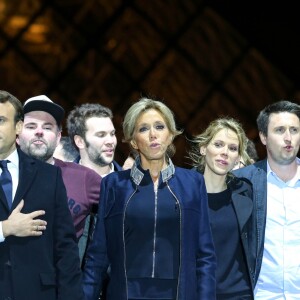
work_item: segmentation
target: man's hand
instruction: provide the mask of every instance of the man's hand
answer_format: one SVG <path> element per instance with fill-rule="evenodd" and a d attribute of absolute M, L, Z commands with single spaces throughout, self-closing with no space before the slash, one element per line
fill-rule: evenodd
<path fill-rule="evenodd" d="M 12 235 L 20 237 L 33 236 L 40 236 L 46 228 L 47 222 L 43 220 L 39 219 L 34 219 L 45 214 L 45 211 L 41 210 L 26 214 L 20 213 L 24 205 L 24 200 L 22 200 L 18 205 L 12 212 L 8 219 L 2 222 L 2 226 L 3 236 L 6 237 Z"/>

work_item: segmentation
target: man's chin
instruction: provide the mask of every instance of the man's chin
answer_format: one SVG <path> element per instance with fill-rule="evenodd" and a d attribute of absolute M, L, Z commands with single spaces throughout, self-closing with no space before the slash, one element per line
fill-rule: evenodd
<path fill-rule="evenodd" d="M 109 159 L 111 160 L 106 160 L 104 164 L 102 165 L 105 166 L 110 165 L 113 161 L 113 159 Z"/>
<path fill-rule="evenodd" d="M 107 159 L 100 158 L 102 159 L 95 160 L 94 163 L 102 167 L 104 167 L 111 164 L 113 162 L 113 158 L 108 158 L 110 159 L 106 158 Z"/>
<path fill-rule="evenodd" d="M 47 157 L 49 156 L 42 153 L 29 153 L 28 155 L 39 160 L 44 161 L 46 161 L 51 157 Z"/>

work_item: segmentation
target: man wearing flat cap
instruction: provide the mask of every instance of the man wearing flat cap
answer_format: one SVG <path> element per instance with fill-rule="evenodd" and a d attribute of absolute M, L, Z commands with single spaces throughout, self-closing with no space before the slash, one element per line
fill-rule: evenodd
<path fill-rule="evenodd" d="M 65 162 L 53 157 L 55 149 L 59 143 L 61 136 L 61 126 L 64 115 L 64 109 L 44 95 L 40 95 L 29 99 L 25 102 L 23 107 L 24 111 L 24 125 L 22 130 L 18 137 L 17 141 L 22 151 L 31 156 L 61 168 L 63 180 L 66 188 L 68 199 L 68 204 L 73 220 L 78 240 L 82 235 L 86 218 L 91 212 L 97 210 L 99 201 L 101 177 L 94 171 L 89 168 L 82 166 L 72 162 Z M 82 261 L 85 250 L 80 248 L 80 257 Z"/>
<path fill-rule="evenodd" d="M 6 91 L 0 91 L 0 299 L 13 300 L 83 300 L 84 296 L 81 286 L 81 274 L 79 266 L 78 248 L 76 242 L 76 237 L 71 215 L 68 208 L 66 191 L 59 168 L 28 156 L 16 147 L 16 139 L 22 130 L 24 115 L 22 105 L 18 99 Z"/>

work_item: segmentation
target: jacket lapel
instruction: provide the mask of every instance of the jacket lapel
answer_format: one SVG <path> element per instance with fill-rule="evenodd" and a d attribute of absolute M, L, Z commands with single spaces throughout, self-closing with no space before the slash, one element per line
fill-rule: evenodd
<path fill-rule="evenodd" d="M 31 158 L 23 153 L 22 151 L 18 149 L 19 159 L 19 181 L 13 203 L 12 208 L 13 209 L 18 205 L 24 196 L 24 195 L 27 191 L 35 177 L 37 172 L 37 167 L 35 161 Z"/>
<path fill-rule="evenodd" d="M 255 164 L 256 168 L 253 177 L 254 197 L 254 201 L 257 225 L 258 245 L 258 254 L 259 259 L 262 259 L 263 248 L 264 240 L 266 223 L 267 205 L 267 158 Z"/>
<path fill-rule="evenodd" d="M 232 190 L 232 201 L 236 214 L 241 233 L 246 223 L 249 219 L 251 216 L 253 209 L 253 204 L 252 199 L 248 197 L 243 195 L 242 192 L 245 191 L 245 187 L 243 184 L 242 187 L 237 189 L 238 190 Z"/>

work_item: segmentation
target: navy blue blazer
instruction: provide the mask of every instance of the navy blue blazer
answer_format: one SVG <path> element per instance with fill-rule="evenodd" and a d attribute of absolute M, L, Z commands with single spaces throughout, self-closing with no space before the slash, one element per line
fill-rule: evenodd
<path fill-rule="evenodd" d="M 178 286 L 178 300 L 215 300 L 215 275 L 216 261 L 208 216 L 207 195 L 203 176 L 195 171 L 175 167 L 175 171 L 166 181 L 166 189 L 170 189 L 179 202 L 181 220 L 180 239 L 180 268 Z M 102 179 L 99 210 L 93 239 L 88 249 L 86 263 L 83 275 L 84 291 L 88 300 L 97 300 L 107 274 L 107 269 L 110 265 L 110 278 L 107 293 L 107 300 L 127 300 L 127 280 L 125 266 L 125 256 L 123 232 L 126 205 L 132 194 L 138 191 L 138 175 L 135 181 L 131 175 L 132 170 L 111 173 Z"/>
<path fill-rule="evenodd" d="M 24 206 L 21 213 L 30 213 L 37 210 L 45 210 L 45 215 L 41 217 L 47 222 L 47 227 L 42 236 L 34 237 L 22 237 L 10 236 L 0 243 L 0 295 L 2 300 L 9 293 L 4 283 L 4 270 L 9 264 L 11 269 L 11 283 L 13 287 L 13 300 L 20 300 L 28 299 L 33 300 L 84 300 L 79 263 L 78 250 L 73 222 L 68 208 L 66 192 L 59 168 L 27 156 L 22 151 L 18 150 L 19 158 L 19 182 L 12 206 L 12 211 L 24 198 Z M 0 186 L 0 221 L 8 219 L 10 212 L 2 189 Z"/>
<path fill-rule="evenodd" d="M 254 229 L 255 231 L 257 242 L 256 255 L 255 278 L 255 284 L 256 284 L 259 274 L 261 267 L 263 255 L 264 246 L 265 228 L 266 223 L 267 201 L 267 159 L 259 161 L 254 164 L 250 165 L 246 167 L 235 170 L 234 173 L 237 177 L 243 178 L 251 182 L 253 187 L 253 195 L 254 215 L 256 224 Z"/>

